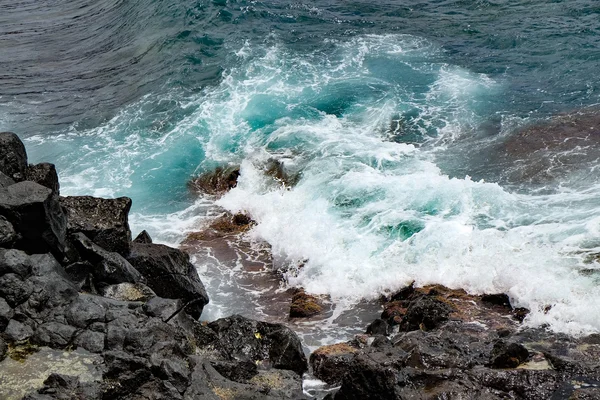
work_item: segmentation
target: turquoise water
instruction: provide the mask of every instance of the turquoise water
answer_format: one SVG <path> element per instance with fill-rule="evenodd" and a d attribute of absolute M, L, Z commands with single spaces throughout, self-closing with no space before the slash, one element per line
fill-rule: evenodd
<path fill-rule="evenodd" d="M 600 101 L 600 81 L 595 73 L 600 55 L 600 7 L 593 1 L 420 1 L 350 2 L 226 1 L 79 1 L 20 2 L 0 6 L 0 129 L 17 131 L 25 140 L 32 161 L 50 160 L 58 166 L 63 193 L 133 197 L 132 229 L 146 229 L 161 242 L 178 243 L 187 233 L 202 225 L 215 206 L 250 213 L 258 223 L 249 238 L 268 242 L 276 258 L 286 264 L 306 263 L 302 270 L 289 276 L 291 284 L 348 301 L 372 297 L 415 280 L 419 284 L 440 283 L 477 292 L 508 292 L 515 304 L 533 309 L 528 323 L 571 332 L 600 330 L 600 293 L 595 262 L 589 262 L 600 246 L 597 139 L 576 148 L 558 145 L 541 154 L 526 146 L 515 156 L 506 157 L 503 146 L 519 138 L 520 127 L 544 122 L 556 115 L 594 108 Z M 191 177 L 224 164 L 241 164 L 242 174 L 238 187 L 219 200 L 191 196 L 185 185 Z M 300 177 L 297 186 L 283 188 L 264 174 L 264 164 L 274 158 Z"/>

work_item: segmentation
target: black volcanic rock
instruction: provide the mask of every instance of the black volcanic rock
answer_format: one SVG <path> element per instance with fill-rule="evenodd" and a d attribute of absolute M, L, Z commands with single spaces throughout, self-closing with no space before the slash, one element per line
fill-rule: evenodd
<path fill-rule="evenodd" d="M 16 134 L 9 132 L 0 132 L 0 172 L 17 181 L 22 181 L 25 177 L 27 165 L 27 156 L 25 148 L 23 144 Z"/>
<path fill-rule="evenodd" d="M 18 237 L 11 223 L 4 217 L 0 215 L 0 247 L 10 247 L 14 241 L 16 241 L 17 237 Z"/>
<path fill-rule="evenodd" d="M 14 246 L 30 253 L 45 253 L 49 251 L 53 252 L 60 259 L 65 249 L 65 241 L 67 222 L 66 217 L 56 195 L 49 189 L 34 182 L 24 181 L 5 188 L 0 188 L 0 215 L 4 216 L 12 225 L 14 229 L 21 236 Z"/>
<path fill-rule="evenodd" d="M 296 334 L 288 328 L 280 324 L 273 324 L 249 319 L 239 315 L 234 315 L 230 317 L 220 319 L 209 324 L 208 327 L 218 335 L 219 347 L 230 359 L 255 362 L 266 362 L 274 368 L 291 370 L 300 375 L 307 370 L 307 361 L 300 340 Z"/>
<path fill-rule="evenodd" d="M 135 243 L 145 243 L 147 244 L 152 243 L 152 239 L 148 232 L 145 230 L 144 230 L 140 232 L 133 241 Z"/>
<path fill-rule="evenodd" d="M 29 165 L 26 170 L 25 175 L 26 180 L 29 181 L 35 182 L 54 191 L 57 195 L 61 194 L 59 192 L 60 187 L 57 172 L 54 164 L 48 163 L 40 163 L 33 165 Z"/>
<path fill-rule="evenodd" d="M 116 252 L 124 256 L 129 253 L 131 244 L 131 233 L 128 222 L 128 214 L 132 204 L 131 199 L 124 197 L 113 199 L 106 199 L 87 196 L 73 196 L 69 197 L 61 197 L 60 201 L 67 214 L 68 220 L 68 234 L 82 232 L 95 243 L 110 252 Z"/>
<path fill-rule="evenodd" d="M 134 283 L 143 281 L 143 276 L 125 259 L 119 253 L 107 251 L 94 243 L 82 233 L 76 233 L 70 236 L 74 244 L 80 254 L 93 265 L 92 274 L 94 278 L 94 285 L 98 288 L 113 284 L 117 284 L 125 282 Z"/>
<path fill-rule="evenodd" d="M 131 251 L 127 259 L 146 279 L 146 285 L 152 289 L 158 296 L 173 299 L 181 299 L 188 304 L 185 311 L 195 318 L 199 318 L 205 305 L 209 301 L 208 296 L 194 266 L 190 263 L 188 254 L 180 250 L 163 245 L 147 243 L 133 243 Z"/>

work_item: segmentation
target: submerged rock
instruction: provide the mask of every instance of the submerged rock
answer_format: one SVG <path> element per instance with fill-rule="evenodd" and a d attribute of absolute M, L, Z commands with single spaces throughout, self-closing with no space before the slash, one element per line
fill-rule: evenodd
<path fill-rule="evenodd" d="M 124 197 L 113 199 L 106 199 L 87 196 L 74 196 L 70 197 L 62 197 L 60 201 L 68 216 L 68 234 L 82 233 L 97 245 L 110 252 L 116 252 L 125 257 L 129 253 L 131 245 L 131 233 L 128 222 L 128 214 L 131 207 L 131 199 Z"/>
<path fill-rule="evenodd" d="M 291 318 L 304 318 L 313 316 L 318 314 L 322 312 L 323 308 L 319 299 L 316 297 L 308 294 L 302 290 L 298 290 L 293 296 L 289 314 Z"/>
<path fill-rule="evenodd" d="M 240 169 L 236 166 L 230 166 L 228 167 L 218 167 L 213 171 L 205 173 L 191 180 L 188 184 L 188 186 L 192 191 L 199 192 L 211 195 L 221 195 L 224 193 L 237 186 L 237 180 L 240 175 Z"/>

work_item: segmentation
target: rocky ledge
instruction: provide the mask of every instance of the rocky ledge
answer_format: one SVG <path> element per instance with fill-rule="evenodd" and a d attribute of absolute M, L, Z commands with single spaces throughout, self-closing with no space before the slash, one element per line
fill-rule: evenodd
<path fill-rule="evenodd" d="M 131 200 L 127 198 L 105 199 L 87 196 L 61 197 L 56 169 L 49 163 L 29 165 L 24 145 L 14 133 L 0 133 L 0 397 L 4 399 L 259 399 L 302 399 L 301 376 L 308 368 L 299 337 L 285 326 L 252 320 L 236 315 L 206 324 L 197 321 L 209 300 L 205 288 L 187 254 L 180 250 L 154 243 L 145 231 L 132 241 L 128 221 Z M 35 353 L 52 354 L 52 365 L 42 371 L 41 365 L 29 365 L 41 384 L 29 386 L 10 362 L 35 363 Z M 66 362 L 73 365 L 79 357 L 82 364 L 91 363 L 96 374 L 84 374 L 76 368 L 57 368 Z"/>

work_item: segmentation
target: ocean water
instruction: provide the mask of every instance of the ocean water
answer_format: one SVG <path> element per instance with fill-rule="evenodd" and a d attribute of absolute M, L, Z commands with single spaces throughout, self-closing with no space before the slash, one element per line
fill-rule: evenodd
<path fill-rule="evenodd" d="M 268 1 L 48 0 L 0 1 L 0 129 L 16 131 L 24 139 L 32 162 L 53 161 L 59 170 L 63 195 L 130 196 L 134 201 L 130 224 L 135 233 L 145 228 L 159 242 L 178 244 L 222 209 L 249 213 L 258 223 L 244 239 L 270 247 L 275 268 L 284 267 L 287 284 L 325 295 L 348 307 L 415 281 L 418 285 L 438 283 L 476 293 L 507 292 L 515 305 L 532 309 L 525 323 L 574 334 L 600 332 L 600 191 L 598 161 L 600 154 L 600 79 L 596 72 L 600 59 L 600 6 L 593 0 L 443 1 Z M 249 288 L 236 288 L 235 274 L 198 255 L 194 259 L 205 282 L 229 282 L 208 288 L 213 300 L 207 311 L 210 318 L 238 312 Z M 239 185 L 220 199 L 195 196 L 185 185 L 193 177 L 221 165 L 242 165 Z M 263 172 L 269 160 L 276 160 L 299 178 L 295 186 L 283 187 Z M 571 118 L 580 129 L 569 130 L 560 125 L 560 118 Z M 553 126 L 525 135 L 523 128 Z"/>

